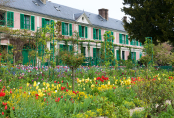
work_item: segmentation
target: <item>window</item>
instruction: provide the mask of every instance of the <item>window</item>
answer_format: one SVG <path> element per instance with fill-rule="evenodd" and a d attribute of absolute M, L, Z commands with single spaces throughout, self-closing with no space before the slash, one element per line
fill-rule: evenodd
<path fill-rule="evenodd" d="M 98 39 L 101 40 L 101 29 L 97 29 L 93 28 L 93 39 L 98 40 Z"/>
<path fill-rule="evenodd" d="M 0 11 L 0 25 L 4 26 L 6 22 L 5 15 L 6 15 L 4 11 Z"/>
<path fill-rule="evenodd" d="M 79 25 L 79 36 L 83 38 L 86 37 L 84 38 L 88 38 L 88 30 L 87 26 L 83 26 Z"/>
<path fill-rule="evenodd" d="M 45 25 L 50 25 L 50 20 L 46 19 L 45 20 Z"/>
<path fill-rule="evenodd" d="M 64 26 L 64 35 L 68 35 L 68 23 L 65 23 Z"/>
<path fill-rule="evenodd" d="M 122 51 L 122 60 L 125 60 L 125 51 Z"/>
<path fill-rule="evenodd" d="M 119 34 L 119 40 L 120 44 L 129 44 L 128 37 L 128 35 L 123 34 Z"/>
<path fill-rule="evenodd" d="M 33 31 L 35 31 L 35 18 L 36 17 L 27 15 L 21 14 L 20 15 L 20 28 L 22 29 L 26 29 L 30 30 L 31 29 Z"/>
<path fill-rule="evenodd" d="M 86 47 L 82 47 L 81 52 L 84 56 L 85 58 L 86 54 Z"/>
<path fill-rule="evenodd" d="M 132 60 L 136 60 L 136 52 L 131 52 L 131 58 Z"/>
<path fill-rule="evenodd" d="M 125 36 L 126 35 L 122 34 L 122 43 L 125 44 Z"/>
<path fill-rule="evenodd" d="M 62 22 L 62 35 L 69 35 L 72 36 L 72 24 L 64 23 L 64 22 Z M 68 27 L 68 25 L 70 26 Z M 69 30 L 68 30 L 69 29 Z M 68 32 L 69 31 L 69 32 Z"/>
<path fill-rule="evenodd" d="M 133 38 L 130 44 L 132 45 L 136 45 L 136 40 L 134 39 Z"/>
<path fill-rule="evenodd" d="M 83 26 L 81 26 L 82 30 L 82 37 L 84 37 L 85 27 Z"/>
<path fill-rule="evenodd" d="M 26 29 L 30 30 L 30 16 L 26 15 L 24 15 L 24 29 Z"/>

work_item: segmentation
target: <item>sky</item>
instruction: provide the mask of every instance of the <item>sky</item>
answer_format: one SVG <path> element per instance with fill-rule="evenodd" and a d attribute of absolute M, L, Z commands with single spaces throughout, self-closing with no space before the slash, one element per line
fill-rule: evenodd
<path fill-rule="evenodd" d="M 51 2 L 66 6 L 74 8 L 81 10 L 82 10 L 96 14 L 98 14 L 98 9 L 105 8 L 109 10 L 108 13 L 109 13 L 109 17 L 112 18 L 119 20 L 122 20 L 123 16 L 125 16 L 124 12 L 121 11 L 121 8 L 123 8 L 123 3 L 122 5 L 123 0 L 49 0 L 47 1 L 51 1 Z"/>

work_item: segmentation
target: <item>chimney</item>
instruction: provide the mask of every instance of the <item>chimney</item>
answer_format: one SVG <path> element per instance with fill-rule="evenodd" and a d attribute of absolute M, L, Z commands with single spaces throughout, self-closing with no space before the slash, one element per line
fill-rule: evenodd
<path fill-rule="evenodd" d="M 48 0 L 39 0 L 44 4 L 46 4 L 46 1 Z"/>
<path fill-rule="evenodd" d="M 108 20 L 108 9 L 106 9 L 103 8 L 98 10 L 99 11 L 99 15 L 101 15 L 104 19 Z"/>
<path fill-rule="evenodd" d="M 124 16 L 123 18 L 124 19 L 122 20 L 127 22 L 127 16 Z"/>

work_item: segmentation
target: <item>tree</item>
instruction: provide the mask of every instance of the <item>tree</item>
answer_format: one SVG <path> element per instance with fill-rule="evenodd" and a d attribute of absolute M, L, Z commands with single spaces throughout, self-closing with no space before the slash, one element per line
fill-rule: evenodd
<path fill-rule="evenodd" d="M 84 58 L 83 54 L 79 53 L 77 52 L 79 51 L 75 51 L 75 44 L 78 44 L 78 41 L 77 40 L 73 38 L 73 35 L 71 39 L 70 38 L 72 45 L 72 49 L 71 51 L 65 50 L 60 52 L 61 58 L 64 63 L 72 70 L 72 91 L 76 90 L 75 89 L 75 71 L 83 62 Z M 74 37 L 77 37 L 78 39 L 78 34 L 77 31 Z"/>
<path fill-rule="evenodd" d="M 172 53 L 172 47 L 166 43 L 161 43 L 163 44 L 159 44 L 156 46 L 154 46 L 154 59 L 155 63 L 157 63 L 159 65 L 168 65 L 174 63 L 174 53 Z"/>
<path fill-rule="evenodd" d="M 174 13 L 174 4 L 173 0 L 123 0 L 123 5 L 127 5 L 121 9 L 126 15 L 130 15 L 130 22 L 124 21 L 124 26 L 125 30 L 129 33 L 131 39 L 135 39 L 138 40 L 144 44 L 145 40 L 145 37 L 152 37 L 154 43 L 156 44 L 160 42 L 162 42 L 171 41 L 174 45 L 174 23 L 173 19 Z"/>

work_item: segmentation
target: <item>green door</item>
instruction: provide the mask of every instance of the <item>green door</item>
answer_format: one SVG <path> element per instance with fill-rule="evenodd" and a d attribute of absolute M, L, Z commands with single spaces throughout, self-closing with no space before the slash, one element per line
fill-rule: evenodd
<path fill-rule="evenodd" d="M 24 50 L 22 51 L 23 61 L 23 65 L 29 64 L 27 63 L 29 62 L 28 55 L 28 50 Z"/>
<path fill-rule="evenodd" d="M 30 51 L 34 50 L 31 48 L 34 46 L 29 46 L 29 44 L 25 44 L 27 45 L 24 45 L 22 52 L 23 60 L 23 65 L 30 65 L 28 64 L 35 66 L 35 58 L 34 58 L 30 56 L 29 55 L 29 51 L 32 50 Z"/>

